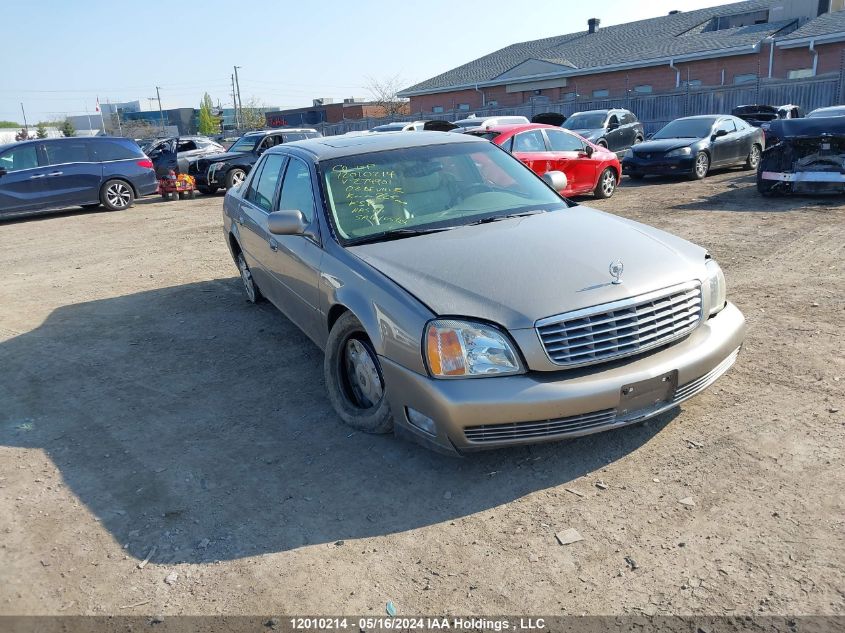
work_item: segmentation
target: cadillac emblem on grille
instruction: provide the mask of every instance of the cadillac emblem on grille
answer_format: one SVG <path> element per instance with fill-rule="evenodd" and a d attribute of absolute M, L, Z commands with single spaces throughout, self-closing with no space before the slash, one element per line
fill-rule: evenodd
<path fill-rule="evenodd" d="M 624 269 L 623 263 L 621 259 L 618 259 L 611 262 L 608 269 L 610 274 L 614 279 L 612 283 L 616 285 L 621 284 L 621 279 Z"/>

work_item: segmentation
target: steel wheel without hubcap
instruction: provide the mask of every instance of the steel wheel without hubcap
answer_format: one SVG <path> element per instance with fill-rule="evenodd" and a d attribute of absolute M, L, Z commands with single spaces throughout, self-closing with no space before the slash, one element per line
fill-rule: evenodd
<path fill-rule="evenodd" d="M 346 378 L 352 397 L 353 402 L 362 409 L 370 409 L 378 405 L 383 396 L 383 383 L 377 367 L 371 353 L 362 340 L 351 338 L 345 343 L 344 358 Z"/>
<path fill-rule="evenodd" d="M 127 185 L 121 182 L 115 182 L 108 187 L 105 192 L 105 196 L 109 206 L 118 209 L 126 208 L 132 200 L 132 191 Z"/>
<path fill-rule="evenodd" d="M 251 272 L 246 262 L 242 253 L 239 253 L 237 257 L 237 264 L 242 282 L 248 299 L 252 303 L 256 303 L 260 295 L 252 277 Z"/>
<path fill-rule="evenodd" d="M 705 153 L 701 152 L 697 156 L 695 160 L 694 171 L 694 177 L 698 179 L 703 179 L 707 174 L 709 170 L 709 158 Z"/>

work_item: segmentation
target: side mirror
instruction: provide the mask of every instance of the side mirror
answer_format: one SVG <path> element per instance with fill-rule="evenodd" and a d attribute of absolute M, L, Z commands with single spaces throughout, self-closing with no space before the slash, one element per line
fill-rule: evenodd
<path fill-rule="evenodd" d="M 584 150 L 584 152 L 588 158 L 592 156 L 594 152 L 593 146 L 589 145 L 585 145 Z"/>
<path fill-rule="evenodd" d="M 728 134 L 727 130 L 722 129 L 718 129 L 713 135 L 713 138 L 722 137 L 727 135 Z"/>
<path fill-rule="evenodd" d="M 268 229 L 273 235 L 300 235 L 305 233 L 308 225 L 303 214 L 298 210 L 281 210 L 269 214 L 267 219 Z"/>
<path fill-rule="evenodd" d="M 543 180 L 556 191 L 561 192 L 567 188 L 567 177 L 562 171 L 550 171 L 543 175 Z"/>

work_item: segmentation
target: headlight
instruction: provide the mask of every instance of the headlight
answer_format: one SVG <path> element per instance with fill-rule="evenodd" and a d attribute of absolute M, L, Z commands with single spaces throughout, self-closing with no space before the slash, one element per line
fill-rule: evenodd
<path fill-rule="evenodd" d="M 424 338 L 424 346 L 428 369 L 434 378 L 453 378 L 483 376 L 499 376 L 520 373 L 522 369 L 517 353 L 505 334 L 491 326 L 478 323 L 452 320 L 436 320 L 428 323 Z"/>
<path fill-rule="evenodd" d="M 631 148 L 628 148 L 624 153 L 623 158 L 632 158 L 633 156 L 633 152 Z"/>
<path fill-rule="evenodd" d="M 682 147 L 684 148 L 679 148 L 671 151 L 666 154 L 666 157 L 677 157 L 686 156 L 691 154 L 691 147 Z"/>
<path fill-rule="evenodd" d="M 705 264 L 707 273 L 704 285 L 704 292 L 709 294 L 709 303 L 710 309 L 709 316 L 713 316 L 724 308 L 726 301 L 726 284 L 725 277 L 720 267 L 714 259 L 708 259 Z"/>

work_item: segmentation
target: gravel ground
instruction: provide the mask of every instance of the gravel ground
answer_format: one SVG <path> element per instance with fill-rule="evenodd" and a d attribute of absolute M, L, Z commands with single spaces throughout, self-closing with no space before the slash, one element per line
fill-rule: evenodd
<path fill-rule="evenodd" d="M 246 304 L 221 234 L 221 195 L 180 202 L 142 201 L 129 213 L 80 212 L 0 223 L 0 593 L 0 614 L 383 614 L 388 600 L 403 614 L 845 614 L 845 420 L 844 253 L 845 209 L 842 198 L 762 199 L 748 173 L 732 170 L 695 182 L 626 180 L 613 199 L 588 204 L 666 229 L 708 247 L 726 271 L 730 297 L 749 319 L 749 337 L 736 366 L 711 389 L 678 409 L 644 425 L 556 444 L 450 458 L 402 441 L 352 432 L 333 415 L 323 391 L 320 351 L 273 308 Z M 584 539 L 562 547 L 554 534 L 573 527 Z"/>

